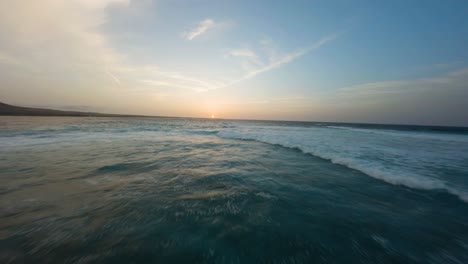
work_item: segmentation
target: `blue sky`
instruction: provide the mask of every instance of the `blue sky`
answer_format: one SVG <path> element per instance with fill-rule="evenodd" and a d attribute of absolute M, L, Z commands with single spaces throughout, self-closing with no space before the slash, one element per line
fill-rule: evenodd
<path fill-rule="evenodd" d="M 462 1 L 251 1 L 111 0 L 46 0 L 42 1 L 6 0 L 0 4 L 0 76 L 2 101 L 24 105 L 111 112 L 156 115 L 233 118 L 359 122 L 447 125 L 468 125 L 468 1 Z"/>

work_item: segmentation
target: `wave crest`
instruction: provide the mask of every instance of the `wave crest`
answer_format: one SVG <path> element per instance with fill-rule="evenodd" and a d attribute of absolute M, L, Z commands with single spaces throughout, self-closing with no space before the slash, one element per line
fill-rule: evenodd
<path fill-rule="evenodd" d="M 416 164 L 429 161 L 423 161 L 424 157 L 416 154 L 412 157 L 408 156 L 408 149 L 400 149 L 389 146 L 373 144 L 372 140 L 365 142 L 370 136 L 354 135 L 340 135 L 340 129 L 326 128 L 278 127 L 241 127 L 241 128 L 219 131 L 218 136 L 224 138 L 232 139 L 253 140 L 269 144 L 279 145 L 284 147 L 298 149 L 305 153 L 320 157 L 355 170 L 361 171 L 367 175 L 394 185 L 400 185 L 415 189 L 430 190 L 443 190 L 456 196 L 464 202 L 468 202 L 468 193 L 452 186 L 445 180 L 430 173 L 424 174 L 423 167 Z M 378 135 L 382 137 L 387 135 Z"/>

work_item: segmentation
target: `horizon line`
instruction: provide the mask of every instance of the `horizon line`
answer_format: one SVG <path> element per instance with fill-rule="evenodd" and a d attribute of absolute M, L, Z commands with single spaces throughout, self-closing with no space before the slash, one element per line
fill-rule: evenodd
<path fill-rule="evenodd" d="M 50 108 L 26 107 L 22 106 L 18 106 L 0 102 L 0 105 L 4 105 L 16 108 L 23 108 L 31 110 L 56 111 L 63 112 L 62 115 L 46 114 L 5 114 L 0 111 L 0 116 L 26 116 L 35 117 L 33 116 L 45 117 L 49 116 L 54 117 L 108 117 L 131 118 L 164 118 L 187 119 L 195 119 L 218 120 L 241 121 L 252 121 L 275 122 L 311 123 L 345 124 L 352 125 L 372 125 L 395 126 L 404 126 L 425 127 L 444 128 L 442 127 L 451 128 L 459 128 L 468 129 L 468 126 L 438 125 L 415 124 L 401 123 L 385 123 L 353 122 L 331 121 L 294 120 L 266 119 L 233 118 L 220 118 L 184 116 L 170 116 L 150 115 L 130 114 L 110 113 L 90 112 L 78 111 L 62 110 Z M 76 113 L 76 115 L 65 115 L 68 113 Z M 78 114 L 85 114 L 83 115 L 77 115 Z"/>

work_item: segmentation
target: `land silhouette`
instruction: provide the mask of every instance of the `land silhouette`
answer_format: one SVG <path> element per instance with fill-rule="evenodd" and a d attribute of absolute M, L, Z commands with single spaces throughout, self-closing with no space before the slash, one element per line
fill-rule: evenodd
<path fill-rule="evenodd" d="M 143 115 L 136 115 L 116 114 L 112 114 L 92 112 L 68 111 L 57 110 L 53 109 L 39 108 L 24 107 L 11 105 L 4 103 L 0 102 L 0 115 L 15 116 L 67 116 L 90 117 L 143 117 Z"/>

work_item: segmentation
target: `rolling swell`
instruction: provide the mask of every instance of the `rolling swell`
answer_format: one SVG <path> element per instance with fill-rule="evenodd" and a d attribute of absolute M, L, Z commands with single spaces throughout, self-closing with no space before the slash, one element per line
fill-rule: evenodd
<path fill-rule="evenodd" d="M 297 128 L 262 127 L 244 128 L 240 128 L 221 131 L 218 133 L 218 137 L 230 139 L 253 140 L 264 143 L 282 146 L 288 148 L 297 149 L 305 153 L 313 155 L 364 173 L 369 176 L 393 185 L 400 185 L 414 189 L 427 190 L 441 190 L 456 196 L 461 200 L 468 203 L 468 192 L 451 185 L 444 179 L 428 172 L 425 174 L 421 168 L 415 167 L 411 167 L 411 163 L 422 162 L 422 157 L 404 157 L 408 150 L 403 150 L 395 155 L 395 150 L 391 149 L 393 156 L 386 157 L 385 152 L 390 149 L 385 149 L 376 150 L 369 146 L 360 147 L 359 136 L 354 137 L 349 135 L 345 136 L 346 140 L 340 140 L 339 137 L 334 138 L 323 135 L 332 134 L 332 130 L 343 131 L 345 130 L 330 128 Z M 351 135 L 358 133 L 362 135 L 361 131 L 350 129 Z M 370 154 L 377 155 L 373 158 L 369 158 Z M 380 136 L 388 136 L 384 134 Z M 406 159 L 410 161 L 403 161 Z"/>
<path fill-rule="evenodd" d="M 467 145 L 460 141 L 431 140 L 407 129 L 405 133 L 412 137 L 329 128 L 308 123 L 177 119 L 91 119 L 35 118 L 6 119 L 10 130 L 0 132 L 0 263 L 94 263 L 276 263 L 467 263 L 468 228 L 468 203 L 461 202 L 447 191 L 462 196 L 467 185 Z M 430 192 L 395 187 L 352 170 L 301 153 L 313 154 L 363 171 L 399 185 L 403 182 L 416 188 L 438 189 Z M 281 146 L 295 148 L 299 151 L 281 150 Z M 81 127 L 79 131 L 69 131 L 75 127 Z M 22 126 L 27 119 L 28 127 Z"/>

